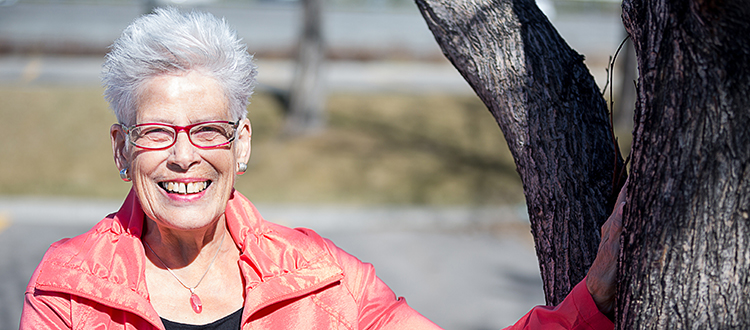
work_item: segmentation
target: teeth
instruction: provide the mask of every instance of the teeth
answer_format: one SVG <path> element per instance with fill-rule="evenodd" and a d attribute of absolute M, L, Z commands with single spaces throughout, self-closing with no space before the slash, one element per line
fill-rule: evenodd
<path fill-rule="evenodd" d="M 208 180 L 203 182 L 192 182 L 188 183 L 176 182 L 166 182 L 161 184 L 162 187 L 169 192 L 183 194 L 188 194 L 197 193 L 202 191 L 206 189 L 208 185 Z"/>
<path fill-rule="evenodd" d="M 187 193 L 196 193 L 204 189 L 204 183 L 200 182 L 192 182 L 187 185 Z"/>

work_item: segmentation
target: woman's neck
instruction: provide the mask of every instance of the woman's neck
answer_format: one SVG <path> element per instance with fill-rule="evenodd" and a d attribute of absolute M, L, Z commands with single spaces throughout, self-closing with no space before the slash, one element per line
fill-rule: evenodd
<path fill-rule="evenodd" d="M 191 264 L 197 260 L 199 264 L 207 262 L 216 250 L 220 248 L 218 245 L 221 240 L 222 235 L 228 235 L 225 218 L 222 217 L 205 228 L 190 230 L 177 230 L 160 225 L 154 220 L 147 218 L 145 222 L 145 230 L 141 240 L 147 243 L 152 250 L 169 268 L 176 269 L 183 268 Z"/>

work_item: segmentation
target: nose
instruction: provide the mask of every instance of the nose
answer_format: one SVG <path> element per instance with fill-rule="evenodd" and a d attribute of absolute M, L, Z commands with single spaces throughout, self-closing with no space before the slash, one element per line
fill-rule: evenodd
<path fill-rule="evenodd" d="M 173 167 L 178 167 L 180 171 L 186 171 L 194 164 L 200 160 L 197 150 L 198 148 L 193 145 L 189 139 L 188 132 L 184 130 L 181 130 L 176 133 L 175 142 L 171 149 L 171 154 L 168 160 Z"/>

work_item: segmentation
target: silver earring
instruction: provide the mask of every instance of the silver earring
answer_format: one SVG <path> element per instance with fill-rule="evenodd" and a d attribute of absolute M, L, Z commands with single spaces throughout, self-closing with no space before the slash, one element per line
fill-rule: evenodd
<path fill-rule="evenodd" d="M 130 182 L 131 180 L 128 173 L 127 168 L 123 168 L 125 169 L 120 170 L 119 174 L 121 179 L 126 182 Z"/>
<path fill-rule="evenodd" d="M 247 170 L 247 168 L 248 168 L 246 163 L 240 162 L 239 164 L 238 162 L 238 167 L 237 174 L 240 175 L 244 174 Z"/>

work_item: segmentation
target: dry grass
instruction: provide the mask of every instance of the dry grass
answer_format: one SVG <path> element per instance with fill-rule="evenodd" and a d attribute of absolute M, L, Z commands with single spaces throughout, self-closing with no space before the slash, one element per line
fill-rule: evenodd
<path fill-rule="evenodd" d="M 281 139 L 280 130 L 283 121 L 281 104 L 269 94 L 257 93 L 249 109 L 253 128 L 253 153 L 248 173 L 238 179 L 236 188 L 255 201 L 271 202 L 371 204 L 465 204 L 476 205 L 516 203 L 523 200 L 522 188 L 513 162 L 499 128 L 479 100 L 472 96 L 373 94 L 351 95 L 331 95 L 328 100 L 328 127 L 325 132 L 315 136 L 295 139 Z M 122 198 L 130 186 L 120 181 L 112 159 L 108 135 L 109 127 L 115 120 L 102 97 L 101 88 L 22 87 L 7 86 L 0 88 L 0 140 L 0 194 L 55 195 Z"/>

